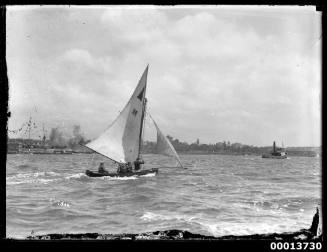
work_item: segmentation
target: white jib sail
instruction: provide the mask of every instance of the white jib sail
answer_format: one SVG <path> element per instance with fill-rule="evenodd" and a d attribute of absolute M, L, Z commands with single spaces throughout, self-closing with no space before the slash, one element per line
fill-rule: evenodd
<path fill-rule="evenodd" d="M 143 105 L 145 97 L 148 71 L 148 66 L 147 66 L 133 94 L 123 110 L 116 119 L 100 136 L 89 143 L 85 146 L 117 162 L 124 163 L 131 162 L 133 163 L 139 155 L 139 148 L 141 127 L 143 116 Z"/>
<path fill-rule="evenodd" d="M 173 146 L 167 138 L 162 132 L 150 114 L 148 112 L 148 114 L 152 120 L 156 128 L 157 132 L 157 144 L 156 149 L 158 154 L 161 154 L 169 156 L 175 157 L 178 162 L 182 168 L 184 168 L 178 155 L 176 151 Z"/>

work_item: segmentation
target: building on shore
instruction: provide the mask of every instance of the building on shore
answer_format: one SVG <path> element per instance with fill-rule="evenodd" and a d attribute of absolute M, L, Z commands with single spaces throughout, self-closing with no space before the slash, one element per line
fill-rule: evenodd
<path fill-rule="evenodd" d="M 8 138 L 7 145 L 7 154 L 62 154 L 85 153 L 92 153 L 94 152 L 85 147 L 80 145 L 78 146 L 69 147 L 64 145 L 62 146 L 52 145 L 50 141 L 45 139 L 41 140 L 29 139 L 24 139 L 20 138 L 12 139 Z"/>

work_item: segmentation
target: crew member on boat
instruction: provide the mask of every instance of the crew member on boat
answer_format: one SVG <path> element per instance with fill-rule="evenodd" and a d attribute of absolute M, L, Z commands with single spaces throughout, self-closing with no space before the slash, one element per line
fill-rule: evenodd
<path fill-rule="evenodd" d="M 98 171 L 100 173 L 106 173 L 107 172 L 104 167 L 104 163 L 102 161 L 99 166 Z"/>
<path fill-rule="evenodd" d="M 119 163 L 118 166 L 117 173 L 121 174 L 126 173 L 133 172 L 132 167 L 132 166 L 131 162 L 127 162 L 129 163 Z"/>
<path fill-rule="evenodd" d="M 132 172 L 133 170 L 132 171 L 132 166 L 131 162 L 128 162 L 127 165 L 127 172 Z"/>
<path fill-rule="evenodd" d="M 139 156 L 136 160 L 135 162 L 134 160 L 134 167 L 136 171 L 141 169 L 141 165 L 144 164 L 144 160 L 142 160 Z"/>
<path fill-rule="evenodd" d="M 125 165 L 123 163 L 119 163 L 118 165 L 117 172 L 118 174 L 125 173 Z"/>

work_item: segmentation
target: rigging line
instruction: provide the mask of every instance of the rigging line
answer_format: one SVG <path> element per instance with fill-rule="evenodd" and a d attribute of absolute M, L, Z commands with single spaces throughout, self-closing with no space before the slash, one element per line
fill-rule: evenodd
<path fill-rule="evenodd" d="M 88 167 L 89 167 L 91 163 L 92 166 L 95 154 L 93 151 L 92 156 L 92 158 L 90 164 L 89 162 Z"/>
<path fill-rule="evenodd" d="M 138 86 L 139 86 L 140 82 L 142 79 L 144 72 L 143 73 L 140 79 L 139 80 L 135 90 L 134 91 L 126 104 L 122 110 L 118 112 L 120 113 L 118 115 L 114 120 L 115 121 L 111 121 L 113 122 L 107 126 L 104 131 L 105 131 L 112 127 L 116 121 L 117 121 L 120 116 L 130 104 L 130 103 L 134 97 L 133 96 L 134 93 Z M 146 77 L 146 81 L 145 88 L 147 84 L 147 75 Z M 145 97 L 145 92 L 144 94 L 144 99 Z"/>
<path fill-rule="evenodd" d="M 144 96 L 142 112 L 141 127 L 139 142 L 139 150 L 138 157 L 140 157 L 140 155 L 142 147 L 143 138 L 145 133 L 145 129 L 144 125 L 145 127 L 146 111 L 146 107 L 147 101 L 145 97 Z"/>

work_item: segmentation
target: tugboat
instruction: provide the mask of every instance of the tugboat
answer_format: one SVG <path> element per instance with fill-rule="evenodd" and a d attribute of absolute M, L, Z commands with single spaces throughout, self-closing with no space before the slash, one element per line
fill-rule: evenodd
<path fill-rule="evenodd" d="M 273 149 L 270 153 L 266 153 L 262 155 L 262 158 L 266 158 L 281 159 L 286 159 L 287 157 L 287 153 L 285 152 L 285 148 L 280 148 L 276 147 L 275 140 L 273 143 Z"/>

